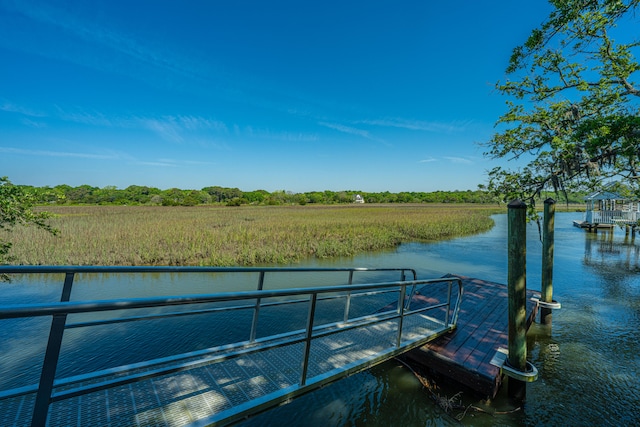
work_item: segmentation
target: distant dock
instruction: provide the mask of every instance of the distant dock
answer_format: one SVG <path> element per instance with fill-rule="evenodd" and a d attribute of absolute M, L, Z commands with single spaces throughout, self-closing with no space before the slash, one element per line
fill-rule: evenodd
<path fill-rule="evenodd" d="M 604 229 L 608 229 L 612 228 L 615 224 L 607 223 L 591 223 L 587 221 L 581 220 L 574 220 L 573 223 L 574 226 L 579 228 L 586 229 L 589 231 L 591 231 L 595 230 L 599 228 Z"/>

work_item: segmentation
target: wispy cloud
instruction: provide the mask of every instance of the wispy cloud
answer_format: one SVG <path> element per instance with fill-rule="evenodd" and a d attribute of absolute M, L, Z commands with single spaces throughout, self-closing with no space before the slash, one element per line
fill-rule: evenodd
<path fill-rule="evenodd" d="M 343 133 L 360 136 L 369 139 L 375 139 L 371 135 L 369 131 L 336 123 L 323 122 L 319 122 L 320 125 L 328 128 L 336 130 Z"/>
<path fill-rule="evenodd" d="M 11 113 L 16 113 L 31 117 L 39 118 L 48 116 L 45 113 L 38 111 L 7 101 L 3 101 L 0 105 L 0 111 L 10 112 Z"/>
<path fill-rule="evenodd" d="M 180 131 L 180 126 L 172 118 L 158 119 L 140 119 L 139 122 L 146 128 L 152 131 L 164 139 L 168 141 L 181 144 L 185 141 Z"/>
<path fill-rule="evenodd" d="M 142 166 L 163 167 L 177 167 L 178 165 L 174 163 L 165 162 L 159 161 L 139 161 L 141 162 L 136 162 L 136 164 Z"/>
<path fill-rule="evenodd" d="M 39 129 L 46 128 L 47 124 L 41 121 L 38 121 L 27 118 L 24 118 L 20 121 L 25 125 L 32 128 Z"/>
<path fill-rule="evenodd" d="M 449 156 L 445 156 L 444 158 L 452 162 L 452 163 L 463 164 L 471 164 L 475 163 L 470 159 L 468 158 Z"/>
<path fill-rule="evenodd" d="M 201 117 L 197 116 L 179 116 L 176 118 L 176 122 L 186 129 L 191 131 L 200 130 L 213 130 L 223 132 L 228 132 L 228 128 L 226 124 L 220 121 Z"/>
<path fill-rule="evenodd" d="M 92 159 L 117 159 L 122 157 L 118 154 L 112 153 L 97 154 L 93 153 L 67 152 L 61 151 L 37 150 L 28 150 L 10 147 L 0 147 L 0 152 L 12 154 L 16 154 L 32 156 L 49 157 L 70 157 Z"/>
<path fill-rule="evenodd" d="M 470 121 L 437 122 L 414 120 L 410 120 L 399 118 L 383 118 L 385 119 L 363 120 L 357 121 L 353 123 L 359 124 L 358 123 L 376 126 L 400 128 L 404 129 L 448 133 L 463 131 L 472 122 Z"/>
<path fill-rule="evenodd" d="M 57 118 L 64 121 L 92 126 L 112 128 L 131 129 L 142 129 L 149 130 L 167 141 L 180 144 L 190 141 L 201 141 L 203 136 L 210 137 L 212 133 L 216 135 L 221 134 L 226 135 L 230 131 L 224 122 L 214 119 L 200 116 L 184 115 L 164 115 L 156 117 L 132 116 L 118 116 L 110 117 L 103 113 L 95 111 L 89 111 L 81 109 L 65 109 L 56 105 Z"/>
<path fill-rule="evenodd" d="M 228 128 L 226 124 L 220 121 L 196 116 L 163 116 L 156 118 L 138 118 L 134 120 L 145 128 L 151 130 L 162 138 L 168 141 L 180 144 L 197 139 L 203 133 L 207 134 L 211 132 L 218 134 L 228 134 Z"/>
<path fill-rule="evenodd" d="M 418 161 L 418 163 L 425 163 L 436 162 L 437 160 L 438 159 L 431 157 L 429 157 Z"/>
<path fill-rule="evenodd" d="M 246 135 L 253 138 L 265 139 L 274 141 L 289 142 L 313 142 L 318 140 L 318 135 L 314 133 L 293 132 L 281 131 L 274 131 L 267 129 L 256 129 L 251 126 L 246 127 L 242 130 L 236 126 L 233 131 L 239 136 Z"/>
<path fill-rule="evenodd" d="M 71 13 L 64 9 L 43 3 L 37 4 L 20 1 L 6 3 L 5 6 L 33 20 L 62 30 L 66 33 L 84 42 L 107 48 L 134 59 L 141 64 L 150 64 L 168 70 L 178 71 L 182 74 L 191 74 L 188 68 L 179 69 L 175 64 L 184 63 L 173 58 L 169 58 L 166 51 L 142 44 L 133 37 L 122 32 L 106 27 L 95 21 Z M 65 56 L 62 49 L 57 49 L 56 52 L 50 54 Z M 74 60 L 74 55 L 67 55 L 66 59 Z M 83 60 L 76 56 L 75 61 Z"/>
<path fill-rule="evenodd" d="M 106 117 L 104 114 L 97 112 L 90 112 L 82 110 L 78 111 L 69 111 L 57 106 L 56 107 L 58 118 L 64 121 L 94 126 L 111 127 L 122 126 L 121 120 Z"/>
<path fill-rule="evenodd" d="M 151 161 L 135 161 L 134 164 L 142 166 L 165 167 L 177 168 L 179 167 L 192 166 L 210 166 L 216 163 L 203 161 L 193 160 L 179 160 L 168 158 L 161 158 Z"/>

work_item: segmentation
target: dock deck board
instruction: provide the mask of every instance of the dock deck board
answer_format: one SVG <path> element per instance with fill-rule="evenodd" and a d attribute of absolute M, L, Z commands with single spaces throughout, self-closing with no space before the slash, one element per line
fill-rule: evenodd
<path fill-rule="evenodd" d="M 499 368 L 489 363 L 499 348 L 508 348 L 508 312 L 507 285 L 461 276 L 455 276 L 463 279 L 464 293 L 456 330 L 404 355 L 411 363 L 431 369 L 444 376 L 452 379 L 487 397 L 495 397 L 502 381 Z M 536 312 L 536 306 L 531 297 L 539 297 L 539 292 L 527 290 L 527 311 L 530 323 Z"/>

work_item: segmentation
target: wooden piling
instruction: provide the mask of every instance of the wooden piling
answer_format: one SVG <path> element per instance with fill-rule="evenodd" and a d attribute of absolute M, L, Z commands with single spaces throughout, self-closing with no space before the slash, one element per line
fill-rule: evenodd
<path fill-rule="evenodd" d="M 526 318 L 526 204 L 518 199 L 508 204 L 508 333 L 508 356 L 507 363 L 518 371 L 525 372 L 527 367 Z M 526 396 L 526 382 L 510 378 L 507 392 L 509 397 L 519 402 L 524 401 Z"/>
<path fill-rule="evenodd" d="M 553 300 L 553 276 L 554 254 L 554 233 L 555 211 L 555 199 L 549 198 L 544 201 L 543 238 L 542 268 L 541 277 L 541 301 L 551 303 Z M 540 313 L 540 323 L 551 327 L 552 323 L 552 310 L 548 308 L 541 308 Z"/>

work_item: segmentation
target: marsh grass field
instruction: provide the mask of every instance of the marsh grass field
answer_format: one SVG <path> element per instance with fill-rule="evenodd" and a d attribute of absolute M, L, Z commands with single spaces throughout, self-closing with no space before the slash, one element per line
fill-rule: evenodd
<path fill-rule="evenodd" d="M 181 207 L 141 206 L 50 206 L 45 209 L 56 216 L 50 222 L 60 232 L 55 237 L 33 227 L 18 227 L 0 236 L 12 242 L 12 264 L 37 265 L 155 265 L 240 266 L 293 264 L 309 258 L 347 257 L 366 252 L 393 248 L 403 242 L 441 240 L 487 231 L 494 224 L 489 215 L 501 210 L 494 206 L 465 204 L 421 204 L 417 205 L 339 205 L 299 206 L 250 206 L 234 207 L 212 206 Z"/>

